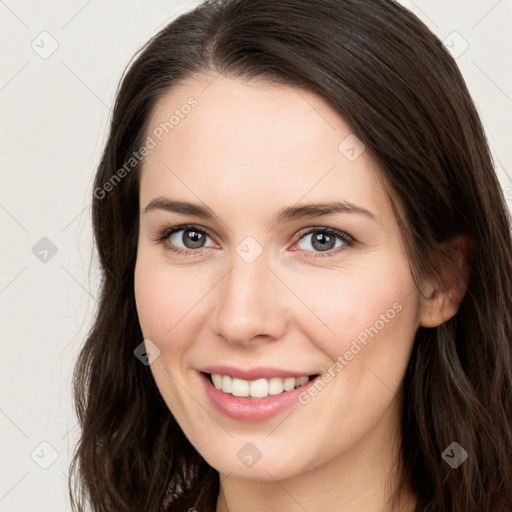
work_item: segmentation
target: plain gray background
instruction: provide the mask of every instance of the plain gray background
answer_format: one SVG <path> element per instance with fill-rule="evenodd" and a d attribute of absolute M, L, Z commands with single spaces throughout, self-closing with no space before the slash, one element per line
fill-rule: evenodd
<path fill-rule="evenodd" d="M 70 455 L 78 433 L 71 400 L 71 378 L 73 364 L 94 312 L 98 290 L 97 269 L 93 259 L 90 207 L 93 175 L 103 146 L 116 86 L 124 69 L 135 51 L 173 17 L 200 2 L 189 1 L 53 0 L 46 1 L 0 0 L 2 64 L 0 70 L 1 131 L 0 136 L 0 225 L 2 240 L 0 255 L 0 311 L 1 319 L 0 430 L 1 434 L 0 507 L 1 512 L 24 511 L 53 512 L 68 511 L 67 483 Z M 452 48 L 483 120 L 503 187 L 512 205 L 512 154 L 509 128 L 512 117 L 512 67 L 510 63 L 512 4 L 511 0 L 456 0 L 408 0 L 403 2 Z"/>

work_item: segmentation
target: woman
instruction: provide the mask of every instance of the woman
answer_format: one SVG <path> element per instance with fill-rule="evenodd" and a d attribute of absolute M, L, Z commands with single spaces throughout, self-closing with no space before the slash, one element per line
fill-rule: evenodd
<path fill-rule="evenodd" d="M 87 500 L 96 511 L 211 510 L 226 512 L 268 510 L 503 512 L 512 506 L 512 357 L 511 353 L 512 255 L 509 217 L 478 115 L 455 63 L 434 35 L 413 15 L 390 0 L 261 1 L 221 0 L 207 2 L 169 24 L 146 45 L 125 75 L 117 95 L 109 138 L 96 176 L 93 205 L 94 228 L 103 274 L 102 293 L 96 319 L 76 366 L 75 395 L 82 434 L 72 465 L 80 486 L 70 491 L 75 511 Z"/>

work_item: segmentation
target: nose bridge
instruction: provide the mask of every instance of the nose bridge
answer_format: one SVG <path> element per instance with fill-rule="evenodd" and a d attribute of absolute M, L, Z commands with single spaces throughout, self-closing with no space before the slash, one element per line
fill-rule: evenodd
<path fill-rule="evenodd" d="M 269 268 L 269 262 L 265 254 L 261 254 L 254 260 L 246 259 L 238 254 L 233 254 L 231 269 L 219 285 L 216 299 L 218 303 L 215 309 L 214 325 L 217 333 L 221 335 L 228 341 L 234 343 L 244 343 L 259 335 L 277 339 L 281 337 L 286 325 L 282 291 L 278 289 L 280 282 Z"/>

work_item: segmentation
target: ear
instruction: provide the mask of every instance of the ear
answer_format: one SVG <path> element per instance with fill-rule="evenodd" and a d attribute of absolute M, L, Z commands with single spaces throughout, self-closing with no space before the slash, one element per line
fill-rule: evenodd
<path fill-rule="evenodd" d="M 436 327 L 447 321 L 455 315 L 465 294 L 469 275 L 469 262 L 471 254 L 470 240 L 467 236 L 459 234 L 441 242 L 439 247 L 440 265 L 439 276 L 427 278 L 422 284 L 420 300 L 419 322 L 422 327 Z"/>

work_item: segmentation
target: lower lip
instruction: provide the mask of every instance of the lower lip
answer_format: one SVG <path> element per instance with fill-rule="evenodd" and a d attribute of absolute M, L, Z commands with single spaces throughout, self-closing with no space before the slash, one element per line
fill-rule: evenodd
<path fill-rule="evenodd" d="M 213 404 L 219 412 L 235 420 L 251 422 L 261 422 L 280 414 L 297 403 L 301 393 L 307 392 L 308 388 L 313 385 L 322 376 L 320 375 L 309 381 L 304 385 L 287 392 L 276 395 L 270 395 L 264 398 L 256 399 L 252 399 L 244 397 L 237 397 L 217 389 L 212 383 L 207 375 L 201 372 L 198 372 L 203 383 L 207 394 Z"/>

